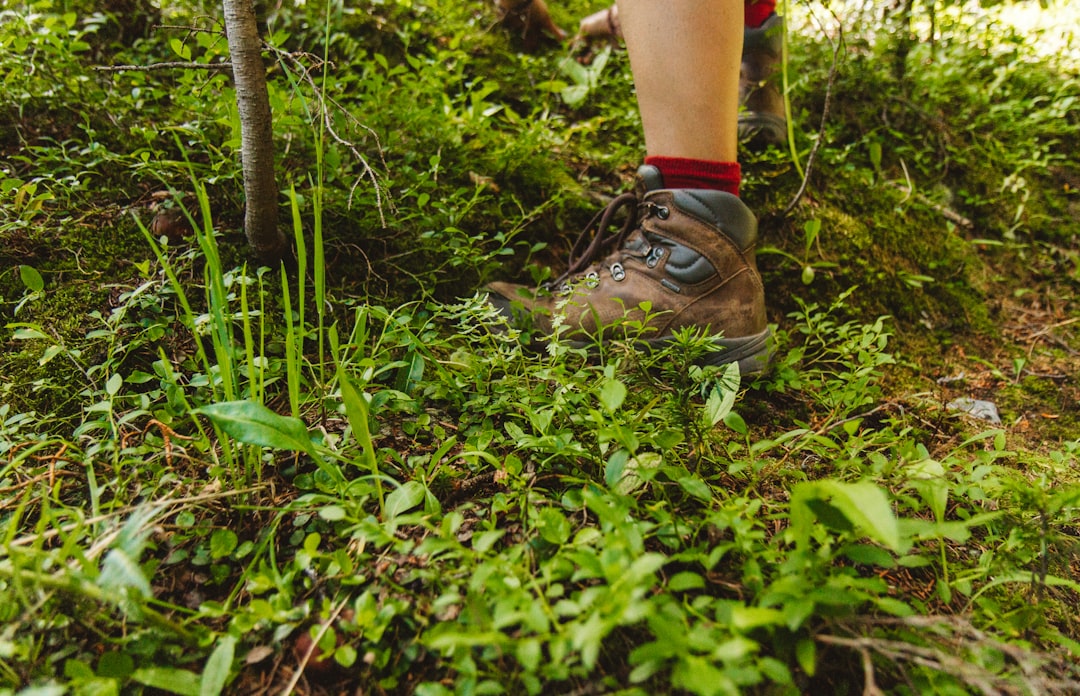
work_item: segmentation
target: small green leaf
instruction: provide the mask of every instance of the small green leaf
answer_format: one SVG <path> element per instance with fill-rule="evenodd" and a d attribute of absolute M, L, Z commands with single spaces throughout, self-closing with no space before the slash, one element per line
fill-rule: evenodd
<path fill-rule="evenodd" d="M 587 86 L 589 81 L 588 69 L 572 57 L 567 56 L 559 64 L 559 68 L 562 73 L 579 85 Z"/>
<path fill-rule="evenodd" d="M 423 356 L 418 352 L 412 350 L 406 359 L 405 364 L 398 370 L 395 382 L 395 388 L 399 391 L 406 394 L 411 394 L 423 380 L 423 376 L 425 371 L 425 362 Z"/>
<path fill-rule="evenodd" d="M 316 453 L 304 422 L 299 419 L 280 415 L 258 402 L 244 400 L 212 404 L 193 410 L 196 414 L 205 416 L 215 425 L 235 440 L 247 444 L 291 451 L 300 451 L 310 454 Z"/>
<path fill-rule="evenodd" d="M 709 427 L 713 427 L 730 414 L 736 400 L 740 384 L 740 376 L 737 362 L 732 362 L 725 367 L 723 373 L 716 378 L 705 404 L 705 422 Z"/>
<path fill-rule="evenodd" d="M 20 278 L 24 285 L 32 292 L 41 292 L 44 288 L 44 281 L 42 276 L 34 267 L 24 264 L 19 266 L 19 272 Z"/>
<path fill-rule="evenodd" d="M 622 382 L 616 379 L 609 379 L 604 382 L 599 394 L 599 398 L 602 406 L 610 413 L 616 412 L 622 404 L 627 394 L 627 388 Z"/>
<path fill-rule="evenodd" d="M 91 680 L 96 676 L 89 664 L 82 660 L 73 658 L 65 661 L 63 671 L 64 676 L 72 680 Z"/>
<path fill-rule="evenodd" d="M 630 459 L 625 466 L 620 479 L 614 485 L 615 490 L 621 494 L 628 495 L 640 488 L 645 482 L 646 478 L 651 477 L 651 472 L 659 468 L 663 464 L 663 459 L 660 454 L 653 452 L 644 452 Z M 646 473 L 645 478 L 640 474 Z"/>
<path fill-rule="evenodd" d="M 795 632 L 806 623 L 807 620 L 813 615 L 816 604 L 814 600 L 805 596 L 789 599 L 784 602 L 782 610 L 784 622 L 789 631 Z"/>
<path fill-rule="evenodd" d="M 805 547 L 810 541 L 812 520 L 816 518 L 835 530 L 858 528 L 866 535 L 896 552 L 902 552 L 902 543 L 898 524 L 887 495 L 881 488 L 870 482 L 850 483 L 832 480 L 799 483 L 793 490 L 790 511 L 790 527 L 798 545 Z"/>
<path fill-rule="evenodd" d="M 373 473 L 377 473 L 377 464 L 369 425 L 370 410 L 364 396 L 348 378 L 343 370 L 339 369 L 339 379 L 342 395 L 342 400 L 346 410 L 346 416 L 354 437 L 361 448 L 365 467 Z"/>
<path fill-rule="evenodd" d="M 334 650 L 334 660 L 339 665 L 346 668 L 351 667 L 355 662 L 358 656 L 357 650 L 351 645 L 345 644 Z"/>
<path fill-rule="evenodd" d="M 585 99 L 588 93 L 588 85 L 575 85 L 566 88 L 561 92 L 561 96 L 566 105 L 573 108 L 581 104 Z"/>
<path fill-rule="evenodd" d="M 872 600 L 876 607 L 881 610 L 894 616 L 905 617 L 915 614 L 914 609 L 909 605 L 901 600 L 889 597 L 879 597 Z"/>
<path fill-rule="evenodd" d="M 699 573 L 689 571 L 685 571 L 676 574 L 668 580 L 668 590 L 675 592 L 700 589 L 705 586 L 704 580 Z"/>
<path fill-rule="evenodd" d="M 937 595 L 942 602 L 947 605 L 952 602 L 952 592 L 948 583 L 942 578 L 938 578 L 935 585 L 935 590 Z"/>
<path fill-rule="evenodd" d="M 856 563 L 866 565 L 872 565 L 884 568 L 891 568 L 895 566 L 896 562 L 892 554 L 886 550 L 878 546 L 866 544 L 855 544 L 842 548 L 841 552 L 843 556 Z"/>
<path fill-rule="evenodd" d="M 614 451 L 609 457 L 605 466 L 605 483 L 610 488 L 615 486 L 623 476 L 623 472 L 630 457 L 630 453 L 626 450 L 621 448 Z"/>
<path fill-rule="evenodd" d="M 49 336 L 37 328 L 29 326 L 23 326 L 14 330 L 11 338 L 17 340 L 49 340 Z M 12 329 L 12 324 L 7 326 Z"/>
<path fill-rule="evenodd" d="M 673 669 L 671 679 L 673 685 L 688 692 L 696 694 L 740 694 L 740 689 L 727 673 L 721 670 L 708 659 L 691 654 L 681 656 Z"/>
<path fill-rule="evenodd" d="M 792 677 L 789 668 L 784 662 L 772 657 L 765 656 L 760 659 L 758 666 L 762 673 L 774 684 L 781 684 L 792 685 Z"/>
<path fill-rule="evenodd" d="M 735 606 L 732 610 L 731 621 L 732 627 L 739 631 L 749 631 L 757 628 L 784 625 L 783 614 L 777 609 L 762 607 Z"/>
<path fill-rule="evenodd" d="M 407 511 L 416 507 L 424 500 L 426 490 L 423 484 L 418 481 L 413 480 L 407 482 L 390 493 L 386 498 L 384 512 L 386 519 L 393 519 Z"/>
<path fill-rule="evenodd" d="M 563 545 L 569 538 L 572 530 L 570 523 L 558 509 L 551 507 L 544 507 L 538 512 L 537 527 L 542 538 L 552 544 Z"/>
<path fill-rule="evenodd" d="M 471 540 L 471 545 L 474 552 L 478 554 L 486 554 L 494 545 L 498 541 L 505 535 L 506 531 L 497 529 L 495 530 L 487 530 L 474 534 Z"/>
<path fill-rule="evenodd" d="M 132 373 L 127 376 L 124 381 L 130 384 L 143 384 L 155 379 L 155 376 L 140 370 L 133 370 Z"/>
<path fill-rule="evenodd" d="M 516 656 L 519 662 L 524 669 L 530 672 L 535 672 L 538 668 L 541 659 L 543 655 L 541 643 L 538 639 L 532 638 L 523 640 L 519 640 L 516 649 Z"/>
<path fill-rule="evenodd" d="M 338 521 L 344 519 L 347 515 L 346 511 L 343 507 L 336 505 L 327 505 L 319 510 L 319 517 L 328 521 Z"/>
<path fill-rule="evenodd" d="M 894 551 L 900 551 L 901 544 L 897 522 L 890 502 L 883 489 L 874 484 L 868 482 L 848 483 L 828 480 L 826 488 L 830 491 L 833 503 L 855 524 L 860 527 L 872 538 L 884 544 Z"/>
<path fill-rule="evenodd" d="M 732 411 L 725 416 L 723 420 L 727 427 L 741 435 L 745 436 L 748 432 L 748 427 L 744 419 L 736 412 Z"/>
<path fill-rule="evenodd" d="M 178 38 L 171 38 L 169 42 L 170 47 L 178 57 L 185 61 L 189 61 L 191 58 L 191 48 L 184 44 L 182 40 Z"/>
<path fill-rule="evenodd" d="M 200 696 L 201 682 L 200 676 L 187 670 L 164 667 L 149 667 L 135 670 L 131 676 L 132 680 L 149 687 L 181 696 Z"/>
<path fill-rule="evenodd" d="M 106 383 L 105 387 L 106 393 L 110 396 L 115 396 L 119 391 L 123 383 L 123 377 L 118 373 L 113 373 Z"/>
<path fill-rule="evenodd" d="M 871 141 L 869 144 L 869 155 L 872 166 L 875 172 L 880 172 L 882 161 L 882 144 L 878 141 Z"/>
<path fill-rule="evenodd" d="M 232 666 L 237 639 L 231 635 L 224 635 L 219 640 L 217 645 L 208 660 L 200 681 L 199 696 L 218 696 L 223 689 L 228 679 Z"/>
<path fill-rule="evenodd" d="M 686 476 L 678 480 L 679 486 L 687 493 L 703 501 L 707 502 L 712 500 L 712 491 L 706 483 L 699 478 L 692 476 Z"/>
<path fill-rule="evenodd" d="M 235 532 L 229 529 L 217 529 L 211 534 L 210 541 L 210 554 L 213 559 L 219 559 L 227 556 L 234 551 L 238 543 L 238 538 Z"/>
<path fill-rule="evenodd" d="M 805 242 L 807 248 L 811 247 L 816 241 L 820 232 L 821 226 L 821 220 L 816 218 L 808 219 L 804 224 Z"/>
<path fill-rule="evenodd" d="M 814 640 L 810 638 L 802 638 L 796 644 L 796 658 L 800 668 L 809 676 L 813 677 L 816 671 L 816 644 Z"/>

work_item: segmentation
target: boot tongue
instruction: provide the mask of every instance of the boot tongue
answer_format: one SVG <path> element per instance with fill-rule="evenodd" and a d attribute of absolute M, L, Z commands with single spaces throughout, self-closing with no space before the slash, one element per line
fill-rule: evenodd
<path fill-rule="evenodd" d="M 640 199 L 646 193 L 664 188 L 662 175 L 659 169 L 653 165 L 641 165 L 637 171 L 638 182 L 637 183 L 637 192 Z"/>

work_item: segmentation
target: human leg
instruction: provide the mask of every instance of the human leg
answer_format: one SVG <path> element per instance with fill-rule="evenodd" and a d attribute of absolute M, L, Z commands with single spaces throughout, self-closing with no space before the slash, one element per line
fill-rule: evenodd
<path fill-rule="evenodd" d="M 754 148 L 783 143 L 787 138 L 786 108 L 779 89 L 778 81 L 783 39 L 783 19 L 775 14 L 776 0 L 744 0 L 744 35 L 738 98 L 740 109 L 738 116 L 738 139 Z M 616 40 L 623 38 L 618 5 L 614 5 L 581 20 L 576 39 L 583 40 L 606 38 Z"/>
<path fill-rule="evenodd" d="M 738 77 L 742 51 L 743 0 L 664 0 L 619 0 L 619 16 L 633 73 L 648 155 L 674 157 L 723 162 L 735 162 L 737 157 L 736 115 L 738 111 Z"/>
<path fill-rule="evenodd" d="M 526 319 L 543 334 L 565 325 L 565 337 L 580 345 L 612 334 L 612 329 L 624 316 L 646 325 L 638 341 L 658 348 L 669 342 L 674 332 L 689 327 L 720 336 L 705 363 L 720 364 L 737 361 L 744 373 L 760 371 L 768 361 L 771 342 L 766 320 L 763 289 L 754 254 L 757 237 L 756 219 L 738 197 L 737 135 L 738 81 L 742 33 L 742 0 L 676 0 L 662 3 L 649 0 L 624 0 L 619 7 L 642 117 L 647 155 L 636 193 L 621 195 L 597 221 L 594 241 L 574 250 L 568 272 L 538 293 L 507 283 L 494 283 L 488 288 L 491 302 L 509 316 Z M 628 207 L 630 218 L 618 234 L 604 238 L 605 228 L 620 207 Z"/>

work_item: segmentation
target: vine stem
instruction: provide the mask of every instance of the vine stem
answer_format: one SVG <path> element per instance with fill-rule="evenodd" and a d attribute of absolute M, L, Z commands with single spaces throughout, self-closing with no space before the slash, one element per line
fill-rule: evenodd
<path fill-rule="evenodd" d="M 818 151 L 824 138 L 831 105 L 832 93 L 838 71 L 841 51 L 844 45 L 843 27 L 836 15 L 832 13 L 839 29 L 839 34 L 834 45 L 833 58 L 829 73 L 825 94 L 823 109 L 817 138 L 814 143 L 809 154 L 800 187 L 792 199 L 782 212 L 781 217 L 787 217 L 794 209 L 806 191 Z"/>

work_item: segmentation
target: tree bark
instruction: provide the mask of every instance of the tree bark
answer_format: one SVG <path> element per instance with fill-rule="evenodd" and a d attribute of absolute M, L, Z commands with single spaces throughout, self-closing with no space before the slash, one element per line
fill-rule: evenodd
<path fill-rule="evenodd" d="M 233 71 L 241 133 L 241 156 L 246 204 L 244 225 L 246 237 L 256 253 L 264 263 L 274 264 L 284 258 L 288 250 L 288 244 L 284 235 L 278 228 L 278 194 L 275 180 L 272 120 L 254 4 L 252 0 L 223 0 L 226 30 Z"/>

